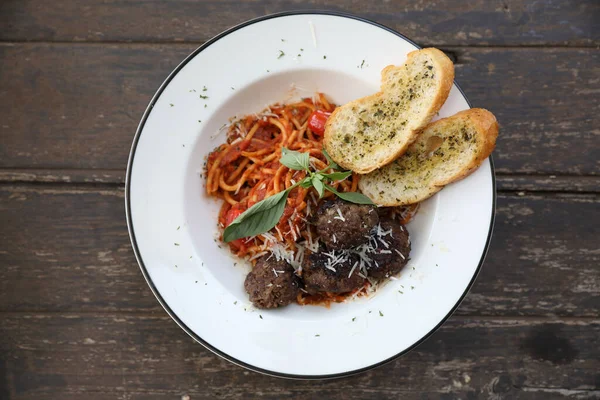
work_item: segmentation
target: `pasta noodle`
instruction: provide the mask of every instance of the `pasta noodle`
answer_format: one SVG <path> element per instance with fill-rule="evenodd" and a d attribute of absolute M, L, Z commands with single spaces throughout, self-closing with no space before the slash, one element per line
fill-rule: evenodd
<path fill-rule="evenodd" d="M 296 103 L 284 105 L 275 104 L 261 113 L 247 116 L 231 125 L 228 132 L 227 142 L 219 146 L 209 155 L 207 164 L 206 189 L 208 194 L 224 200 L 219 217 L 219 226 L 224 227 L 239 214 L 254 204 L 291 186 L 306 176 L 306 172 L 292 170 L 279 163 L 283 146 L 291 150 L 309 153 L 311 166 L 318 170 L 326 168 L 328 163 L 323 151 L 322 137 L 312 131 L 308 125 L 308 118 L 314 110 L 332 112 L 335 106 L 327 101 L 324 95 L 319 93 L 314 100 L 308 98 Z M 299 240 L 312 242 L 313 232 L 309 232 L 308 220 L 310 211 L 316 209 L 319 200 L 315 190 L 296 187 L 289 194 L 283 216 L 277 226 L 267 233 L 229 243 L 231 251 L 240 257 L 256 260 L 256 255 L 270 249 L 275 243 L 272 238 L 280 238 L 285 250 L 296 255 Z M 347 179 L 330 184 L 340 192 L 357 191 L 358 175 L 353 174 Z M 326 191 L 324 198 L 332 197 L 332 193 Z"/>

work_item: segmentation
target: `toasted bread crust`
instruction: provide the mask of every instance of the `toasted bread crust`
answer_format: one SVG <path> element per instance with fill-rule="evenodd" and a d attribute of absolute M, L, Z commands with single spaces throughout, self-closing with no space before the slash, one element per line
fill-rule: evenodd
<path fill-rule="evenodd" d="M 344 168 L 349 169 L 360 174 L 366 174 L 391 162 L 406 152 L 408 148 L 417 138 L 421 129 L 426 126 L 441 108 L 446 100 L 452 87 L 454 78 L 454 67 L 452 61 L 440 50 L 433 48 L 427 48 L 409 53 L 405 65 L 411 63 L 413 58 L 425 54 L 429 55 L 436 66 L 436 77 L 438 88 L 428 108 L 412 121 L 416 123 L 415 128 L 403 133 L 405 140 L 400 146 L 394 147 L 395 143 L 391 143 L 384 151 L 380 151 L 376 160 L 371 163 L 361 163 L 341 157 L 334 149 L 335 143 L 339 138 L 333 137 L 332 133 L 339 114 L 347 109 L 351 109 L 364 104 L 370 104 L 386 97 L 386 91 L 385 84 L 387 75 L 400 67 L 392 65 L 385 67 L 382 71 L 382 82 L 381 91 L 369 96 L 350 102 L 334 111 L 330 117 L 326 125 L 324 139 L 324 146 L 335 161 Z"/>
<path fill-rule="evenodd" d="M 465 167 L 461 174 L 447 180 L 435 182 L 437 186 L 440 186 L 440 190 L 445 186 L 451 183 L 465 178 L 477 169 L 491 154 L 495 148 L 496 141 L 499 130 L 499 126 L 495 117 L 489 110 L 477 108 L 462 111 L 449 118 L 464 119 L 468 119 L 475 127 L 478 133 L 482 135 L 485 139 L 479 146 L 478 157 Z M 432 125 L 443 120 L 439 120 L 430 125 Z"/>
<path fill-rule="evenodd" d="M 489 157 L 494 149 L 499 129 L 495 116 L 489 111 L 482 109 L 470 109 L 458 113 L 453 116 L 439 120 L 428 125 L 422 132 L 423 138 L 428 137 L 430 132 L 437 132 L 439 128 L 459 125 L 467 125 L 477 135 L 475 157 L 466 160 L 464 165 L 460 165 L 460 170 L 445 179 L 433 179 L 428 182 L 421 182 L 422 186 L 406 191 L 406 186 L 403 186 L 403 176 L 399 176 L 393 171 L 393 167 L 387 167 L 362 177 L 359 183 L 359 187 L 364 194 L 371 198 L 376 204 L 384 206 L 396 206 L 417 203 L 430 197 L 451 183 L 463 179 L 477 169 L 485 159 Z M 410 154 L 405 157 L 418 157 L 423 156 L 418 139 L 409 149 Z M 384 181 L 387 177 L 394 178 L 395 186 L 385 185 L 386 192 L 380 192 L 381 186 L 376 185 Z M 455 155 L 452 161 L 460 164 L 462 155 Z M 412 177 L 407 172 L 408 180 Z"/>

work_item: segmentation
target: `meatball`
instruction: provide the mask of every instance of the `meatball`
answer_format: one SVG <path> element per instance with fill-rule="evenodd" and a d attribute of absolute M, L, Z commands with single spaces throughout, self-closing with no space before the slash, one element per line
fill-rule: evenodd
<path fill-rule="evenodd" d="M 244 285 L 245 289 L 249 295 L 250 301 L 258 308 L 267 309 L 285 306 L 295 301 L 299 292 L 300 286 L 300 279 L 296 276 L 293 268 L 289 263 L 284 260 L 277 261 L 274 256 L 262 256 L 252 270 L 246 277 Z"/>
<path fill-rule="evenodd" d="M 367 242 L 371 229 L 379 223 L 379 217 L 374 206 L 354 204 L 337 199 L 332 201 L 328 201 L 321 205 L 317 211 L 314 221 L 316 225 L 317 232 L 321 240 L 329 250 L 335 250 L 346 249 L 358 246 Z"/>
<path fill-rule="evenodd" d="M 311 294 L 315 294 L 320 292 L 343 293 L 349 292 L 361 288 L 364 284 L 366 279 L 359 275 L 359 257 L 353 252 L 346 250 L 325 252 L 321 251 L 312 254 L 304 259 L 302 277 L 304 281 L 306 291 Z"/>
<path fill-rule="evenodd" d="M 368 276 L 378 280 L 398 274 L 403 267 L 408 263 L 411 247 L 408 230 L 395 220 L 389 219 L 382 219 L 379 226 L 372 232 L 370 249 L 375 248 L 375 249 L 366 253 L 371 262 L 367 268 Z"/>

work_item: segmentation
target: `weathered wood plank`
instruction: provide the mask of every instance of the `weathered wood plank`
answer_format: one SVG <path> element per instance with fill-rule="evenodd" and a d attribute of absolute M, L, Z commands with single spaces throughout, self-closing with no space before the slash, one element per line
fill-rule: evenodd
<path fill-rule="evenodd" d="M 282 380 L 246 371 L 219 358 L 195 343 L 166 316 L 138 316 L 123 314 L 96 315 L 92 314 L 36 314 L 30 315 L 0 314 L 0 344 L 5 379 L 4 392 L 12 399 L 74 398 L 80 396 L 104 394 L 105 398 L 133 399 L 178 398 L 187 393 L 193 400 L 221 398 L 238 399 L 249 397 L 267 399 L 293 398 L 374 399 L 419 399 L 431 397 L 449 399 L 486 397 L 535 399 L 577 397 L 590 399 L 600 395 L 597 372 L 600 367 L 600 320 L 577 321 L 525 320 L 496 320 L 453 317 L 427 341 L 402 358 L 370 372 L 344 379 L 314 382 Z"/>
<path fill-rule="evenodd" d="M 125 170 L 99 170 L 93 169 L 89 170 L 41 169 L 0 169 L 0 183 L 10 183 L 14 184 L 29 183 L 47 183 L 51 184 L 60 183 L 113 185 L 121 188 L 125 181 Z M 501 192 L 505 191 L 518 192 L 561 192 L 584 193 L 600 193 L 600 176 L 583 176 L 569 175 L 565 176 L 547 175 L 534 175 L 496 174 L 497 191 Z"/>
<path fill-rule="evenodd" d="M 50 311 L 54 312 L 137 311 L 162 312 L 143 279 L 133 256 L 126 230 L 122 189 L 98 189 L 87 186 L 70 185 L 65 187 L 27 186 L 0 186 L 0 266 L 0 311 Z M 549 315 L 598 317 L 600 297 L 600 255 L 597 244 L 600 228 L 596 222 L 600 199 L 595 195 L 561 196 L 501 195 L 498 200 L 497 220 L 492 245 L 485 264 L 474 287 L 457 312 L 462 315 L 532 316 Z"/>
<path fill-rule="evenodd" d="M 499 194 L 494 232 L 490 249 L 483 268 L 472 290 L 458 310 L 461 314 L 481 313 L 489 315 L 563 315 L 598 316 L 600 300 L 600 250 L 597 239 L 600 234 L 600 229 L 594 221 L 598 221 L 600 198 L 596 195 L 515 195 Z"/>
<path fill-rule="evenodd" d="M 87 0 L 84 7 L 77 0 L 61 0 L 50 3 L 41 3 L 34 0 L 4 1 L 0 6 L 0 40 L 74 41 L 125 41 L 174 42 L 185 41 L 202 42 L 232 26 L 253 18 L 276 12 L 303 9 L 320 9 L 348 12 L 379 22 L 397 30 L 423 44 L 448 45 L 595 45 L 600 43 L 598 19 L 600 9 L 597 2 L 590 0 L 574 2 L 549 0 L 541 1 L 526 1 L 510 0 L 499 2 L 476 0 L 467 3 L 445 0 L 435 2 L 399 0 L 371 3 L 366 9 L 363 2 L 356 0 L 312 0 L 300 2 L 293 0 L 275 1 L 206 0 L 198 1 L 180 0 L 167 2 Z"/>
<path fill-rule="evenodd" d="M 594 51 L 564 49 L 543 50 L 513 49 L 499 52 L 489 49 L 463 49 L 456 52 L 460 62 L 456 67 L 457 80 L 475 107 L 489 108 L 496 115 L 501 127 L 495 158 L 498 172 L 505 173 L 545 173 L 557 175 L 570 174 L 600 174 L 600 132 L 597 115 L 600 109 L 600 52 Z M 582 151 L 573 152 L 574 142 Z"/>
<path fill-rule="evenodd" d="M 134 259 L 124 218 L 124 194 L 122 189 L 108 189 L 80 188 L 73 185 L 58 189 L 25 188 L 17 191 L 0 186 L 0 222 L 0 263 L 2 267 L 0 287 L 0 304 L 3 311 L 14 311 L 32 309 L 50 311 L 64 309 L 69 311 L 108 310 L 144 311 L 161 309 L 145 283 Z"/>
<path fill-rule="evenodd" d="M 0 182 L 19 183 L 28 183 L 32 182 L 45 183 L 69 183 L 80 184 L 85 183 L 123 185 L 125 181 L 125 170 L 104 170 L 94 169 L 88 170 L 76 169 L 72 170 L 64 169 L 0 169 Z"/>
<path fill-rule="evenodd" d="M 532 175 L 507 175 L 501 174 L 496 176 L 497 188 L 498 191 L 522 191 L 535 192 L 539 191 L 550 192 L 575 192 L 596 193 L 600 192 L 600 176 L 564 176 L 548 175 L 544 176 Z"/>
<path fill-rule="evenodd" d="M 0 46 L 0 131 L 0 168 L 106 169 L 124 169 L 133 136 L 142 114 L 155 90 L 175 65 L 194 49 L 194 45 L 89 45 L 5 44 Z M 600 93 L 596 88 L 600 71 L 600 53 L 592 49 L 455 49 L 450 49 L 458 56 L 457 77 L 475 107 L 486 107 L 497 115 L 502 127 L 496 153 L 497 170 L 501 173 L 569 174 L 600 175 L 600 130 L 595 122 L 600 106 Z M 576 137 L 578 149 L 587 149 L 573 156 L 571 150 Z M 17 104 L 26 104 L 29 110 L 44 110 L 26 114 Z"/>

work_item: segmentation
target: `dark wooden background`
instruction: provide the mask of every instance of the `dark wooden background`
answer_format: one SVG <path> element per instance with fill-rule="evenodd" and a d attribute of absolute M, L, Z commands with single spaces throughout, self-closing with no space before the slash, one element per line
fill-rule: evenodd
<path fill-rule="evenodd" d="M 296 398 L 373 399 L 505 399 L 600 398 L 600 1 L 436 0 L 341 1 L 143 0 L 0 0 L 0 399 L 186 399 Z M 490 252 L 479 279 L 460 308 L 437 333 L 411 353 L 381 368 L 350 378 L 319 382 L 287 381 L 250 372 L 226 362 L 192 341 L 164 312 L 147 287 L 132 253 L 124 218 L 124 177 L 126 161 L 135 129 L 150 98 L 167 74 L 198 45 L 230 26 L 267 13 L 302 8 L 318 8 L 355 13 L 395 28 L 424 46 L 439 46 L 455 60 L 457 79 L 474 105 L 494 111 L 502 127 L 495 157 L 498 176 L 497 222 Z"/>

